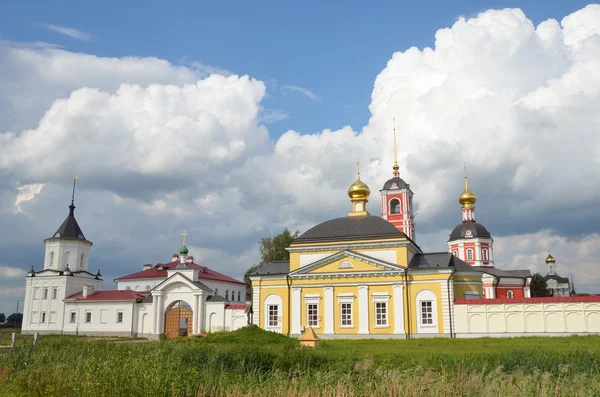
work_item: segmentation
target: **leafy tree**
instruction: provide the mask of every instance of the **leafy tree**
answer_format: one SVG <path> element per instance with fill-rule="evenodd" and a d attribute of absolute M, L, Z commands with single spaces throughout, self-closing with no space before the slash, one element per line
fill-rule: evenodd
<path fill-rule="evenodd" d="M 548 297 L 552 296 L 551 292 L 547 288 L 546 282 L 543 277 L 540 273 L 535 273 L 532 277 L 530 284 L 531 297 Z"/>
<path fill-rule="evenodd" d="M 4 323 L 6 321 L 6 317 L 4 313 L 0 313 L 0 323 Z"/>
<path fill-rule="evenodd" d="M 260 263 L 252 266 L 249 268 L 244 277 L 245 281 L 250 284 L 249 274 L 254 272 L 264 265 L 271 262 L 279 260 L 287 260 L 290 256 L 286 248 L 290 246 L 293 240 L 300 235 L 298 231 L 291 233 L 286 227 L 283 232 L 274 237 L 269 237 L 261 238 L 259 244 L 259 249 L 261 257 Z"/>
<path fill-rule="evenodd" d="M 23 317 L 22 313 L 14 313 L 10 315 L 9 315 L 7 319 L 6 318 L 6 323 L 12 325 L 19 327 L 21 326 Z"/>

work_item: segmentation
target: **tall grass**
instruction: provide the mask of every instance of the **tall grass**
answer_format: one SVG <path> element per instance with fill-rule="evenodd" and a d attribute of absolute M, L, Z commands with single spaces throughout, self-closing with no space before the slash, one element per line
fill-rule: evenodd
<path fill-rule="evenodd" d="M 211 335 L 205 339 L 187 338 L 162 342 L 133 342 L 113 343 L 74 337 L 45 337 L 36 348 L 25 347 L 0 355 L 0 396 L 243 396 L 250 395 L 273 396 L 427 396 L 497 396 L 514 395 L 551 396 L 600 395 L 600 337 L 532 338 L 493 340 L 482 340 L 328 341 L 315 350 L 299 348 L 297 340 L 253 328 L 247 328 L 232 333 Z"/>

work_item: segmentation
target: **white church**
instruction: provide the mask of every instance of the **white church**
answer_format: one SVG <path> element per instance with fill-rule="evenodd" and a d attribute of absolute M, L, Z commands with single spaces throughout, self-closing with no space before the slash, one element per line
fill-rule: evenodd
<path fill-rule="evenodd" d="M 31 333 L 130 336 L 146 337 L 153 340 L 163 333 L 171 337 L 237 329 L 248 325 L 249 308 L 246 304 L 246 294 L 247 284 L 206 267 L 195 263 L 185 244 L 186 232 L 179 254 L 174 254 L 170 262 L 154 265 L 144 265 L 141 271 L 115 279 L 117 290 L 101 290 L 103 280 L 99 270 L 95 275 L 89 271 L 88 264 L 92 242 L 86 239 L 74 216 L 75 205 L 73 196 L 68 216 L 52 237 L 45 240 L 45 254 L 43 270 L 37 271 L 32 267 L 27 276 L 23 316 L 22 333 Z"/>

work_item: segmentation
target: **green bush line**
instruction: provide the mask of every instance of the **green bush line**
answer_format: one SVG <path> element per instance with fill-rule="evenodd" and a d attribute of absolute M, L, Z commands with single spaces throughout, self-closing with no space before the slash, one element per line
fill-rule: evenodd
<path fill-rule="evenodd" d="M 435 339 L 399 341 L 364 340 L 358 341 L 326 341 L 317 349 L 300 348 L 298 341 L 254 328 L 246 328 L 232 333 L 213 334 L 206 338 L 187 338 L 157 342 L 125 342 L 115 343 L 78 337 L 43 337 L 38 347 L 21 347 L 10 353 L 0 354 L 0 396 L 138 396 L 151 395 L 168 396 L 229 395 L 357 395 L 506 395 L 516 393 L 523 395 L 600 395 L 600 337 L 533 338 L 458 340 Z"/>

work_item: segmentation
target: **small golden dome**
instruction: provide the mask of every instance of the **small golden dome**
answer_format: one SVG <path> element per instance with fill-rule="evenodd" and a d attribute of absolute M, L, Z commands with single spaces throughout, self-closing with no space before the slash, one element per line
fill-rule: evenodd
<path fill-rule="evenodd" d="M 348 194 L 352 202 L 353 201 L 358 201 L 367 200 L 370 194 L 370 188 L 364 183 L 360 180 L 359 176 L 358 179 L 350 186 L 348 190 Z"/>
<path fill-rule="evenodd" d="M 476 195 L 472 192 L 467 187 L 459 197 L 459 203 L 464 207 L 471 207 L 475 204 L 476 200 Z"/>
<path fill-rule="evenodd" d="M 550 254 L 548 254 L 548 255 L 545 261 L 546 261 L 546 264 L 551 264 L 555 263 L 555 258 Z"/>

